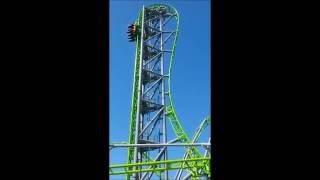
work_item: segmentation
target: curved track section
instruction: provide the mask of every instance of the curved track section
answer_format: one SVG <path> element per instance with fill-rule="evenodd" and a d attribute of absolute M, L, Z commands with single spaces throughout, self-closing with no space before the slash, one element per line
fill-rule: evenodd
<path fill-rule="evenodd" d="M 178 36 L 179 32 L 179 15 L 176 9 L 168 5 L 162 4 L 156 4 L 145 7 L 150 10 L 155 9 L 159 9 L 164 8 L 168 13 L 172 14 L 176 21 L 176 27 L 174 35 L 173 45 L 171 51 L 170 63 L 167 78 L 168 76 L 168 90 L 167 94 L 169 98 L 169 102 L 165 109 L 165 116 L 168 118 L 176 137 L 180 142 L 185 143 L 191 143 L 196 141 L 199 137 L 203 130 L 210 122 L 210 117 L 206 118 L 200 126 L 194 135 L 193 139 L 190 139 L 185 131 L 178 118 L 174 108 L 174 105 L 171 93 L 172 90 L 171 85 L 171 76 L 175 53 Z M 140 102 L 139 98 L 140 92 L 139 87 L 139 83 L 141 83 L 141 58 L 143 49 L 143 44 L 145 39 L 143 37 L 143 33 L 138 33 L 136 37 L 136 52 L 135 59 L 134 78 L 132 96 L 131 114 L 130 125 L 129 140 L 129 144 L 135 144 L 135 138 L 139 132 L 137 132 L 137 117 L 139 113 L 138 104 Z M 205 172 L 210 178 L 209 161 L 199 161 L 196 167 L 196 162 L 190 162 L 190 167 L 192 167 L 187 169 L 193 177 L 200 177 L 199 172 Z M 196 147 L 186 147 L 187 152 L 186 153 L 184 159 L 203 158 L 203 156 Z M 145 14 L 144 10 L 141 10 L 135 24 L 139 28 L 143 27 Z M 135 151 L 133 147 L 128 147 L 128 155 L 127 164 L 134 164 L 134 156 Z M 134 171 L 131 165 L 130 167 L 127 167 L 127 171 Z M 127 176 L 128 180 L 132 174 L 128 173 Z M 184 167 L 184 163 L 181 163 L 178 166 Z M 148 157 L 151 162 L 152 158 Z M 199 167 L 203 167 L 200 170 Z"/>

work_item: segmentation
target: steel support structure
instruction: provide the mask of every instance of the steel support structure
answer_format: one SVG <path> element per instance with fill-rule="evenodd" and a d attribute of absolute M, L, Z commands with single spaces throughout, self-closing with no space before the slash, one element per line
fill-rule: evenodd
<path fill-rule="evenodd" d="M 129 144 L 113 144 L 108 148 L 123 147 L 128 148 L 128 159 L 127 164 L 116 165 L 109 171 L 110 175 L 122 174 L 126 175 L 127 180 L 133 179 L 137 180 L 150 179 L 173 179 L 169 175 L 168 170 L 178 170 L 178 176 L 180 177 L 183 171 L 187 171 L 192 178 L 202 177 L 203 174 L 210 178 L 210 157 L 204 157 L 196 147 L 202 146 L 209 150 L 210 143 L 198 143 L 196 142 L 203 130 L 210 121 L 210 117 L 206 118 L 205 122 L 200 125 L 192 139 L 190 139 L 184 130 L 175 112 L 171 95 L 170 80 L 174 56 L 179 29 L 179 15 L 175 8 L 164 4 L 156 4 L 148 6 L 143 6 L 135 23 L 137 28 L 136 43 L 136 51 L 133 88 L 129 138 Z M 169 159 L 168 149 L 169 145 L 171 147 L 184 146 L 186 153 L 181 155 L 181 159 L 175 160 Z M 168 126 L 169 122 L 176 138 L 172 140 L 168 140 Z M 113 172 L 113 168 L 124 168 L 124 171 Z"/>
<path fill-rule="evenodd" d="M 134 144 L 146 144 L 143 148 L 140 146 L 134 146 L 134 152 L 133 163 L 139 163 L 148 162 L 151 151 L 155 151 L 160 150 L 161 146 L 148 146 L 147 144 L 167 144 L 166 127 L 166 96 L 165 92 L 167 87 L 165 85 L 167 79 L 165 75 L 164 66 L 165 62 L 164 55 L 165 46 L 163 31 L 164 31 L 164 23 L 169 17 L 166 13 L 166 8 L 155 9 L 151 9 L 143 7 L 141 14 L 140 35 L 140 55 L 138 63 L 139 63 L 139 72 L 137 104 L 137 109 L 135 133 L 135 137 Z M 158 159 L 166 161 L 168 155 L 167 148 L 165 145 L 158 155 Z M 142 173 L 138 172 L 133 174 L 134 179 L 142 179 Z M 168 171 L 165 170 L 161 175 L 162 179 L 168 179 Z M 163 168 L 167 170 L 167 164 L 162 164 Z M 150 175 L 143 175 L 151 179 Z M 138 170 L 139 167 L 134 167 L 134 170 Z"/>

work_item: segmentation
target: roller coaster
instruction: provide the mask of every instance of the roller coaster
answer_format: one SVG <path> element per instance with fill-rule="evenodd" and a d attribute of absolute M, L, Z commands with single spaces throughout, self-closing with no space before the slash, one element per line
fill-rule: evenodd
<path fill-rule="evenodd" d="M 212 179 L 210 170 L 211 150 L 210 136 L 207 142 L 202 143 L 198 142 L 199 138 L 204 130 L 210 125 L 211 120 L 210 116 L 204 118 L 191 139 L 187 134 L 178 118 L 174 108 L 171 92 L 171 76 L 175 52 L 179 31 L 179 15 L 177 10 L 173 7 L 167 4 L 155 4 L 147 6 L 143 6 L 139 13 L 136 21 L 128 26 L 128 41 L 136 44 L 133 87 L 129 136 L 129 142 L 113 144 L 109 144 L 109 150 L 122 147 L 128 149 L 127 164 L 117 164 L 109 166 L 109 175 L 111 180 L 113 176 L 121 174 L 125 176 L 127 180 L 134 179 L 138 180 L 147 179 Z M 169 148 L 184 147 L 184 152 L 179 159 L 170 159 L 168 155 Z M 168 140 L 168 129 L 166 125 L 170 123 L 175 139 Z M 204 154 L 198 149 L 203 147 Z M 169 176 L 169 172 L 173 171 Z"/>

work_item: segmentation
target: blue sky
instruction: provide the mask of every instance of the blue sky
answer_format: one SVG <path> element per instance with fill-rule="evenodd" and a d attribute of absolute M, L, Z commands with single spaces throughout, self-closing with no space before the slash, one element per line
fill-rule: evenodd
<path fill-rule="evenodd" d="M 180 30 L 176 48 L 175 59 L 171 76 L 173 102 L 178 117 L 189 137 L 191 137 L 205 116 L 210 115 L 210 1 L 205 0 L 197 1 L 184 1 L 180 0 L 170 1 L 144 1 L 140 0 L 122 1 L 111 0 L 110 3 L 110 92 L 110 138 L 109 136 L 110 143 L 117 142 L 128 141 L 133 77 L 135 49 L 135 44 L 127 42 L 127 25 L 135 21 L 139 11 L 143 5 L 147 5 L 164 2 L 169 4 L 176 8 L 180 16 Z M 127 149 L 121 148 L 110 151 L 110 160 L 111 164 L 126 163 L 127 153 Z M 174 149 L 169 152 L 169 157 L 173 157 L 182 158 L 180 153 Z M 208 140 L 209 129 L 200 138 L 201 143 Z M 121 176 L 112 176 L 111 179 L 122 179 Z M 168 122 L 168 131 L 174 132 Z"/>

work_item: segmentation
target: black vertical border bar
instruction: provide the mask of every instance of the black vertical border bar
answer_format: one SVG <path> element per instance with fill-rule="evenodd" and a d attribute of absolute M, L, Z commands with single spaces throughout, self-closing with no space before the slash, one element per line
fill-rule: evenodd
<path fill-rule="evenodd" d="M 97 20 L 97 30 L 96 28 L 97 36 L 97 49 L 96 80 L 97 104 L 96 111 L 97 125 L 97 133 L 99 148 L 99 153 L 103 159 L 98 162 L 103 162 L 99 166 L 100 168 L 98 174 L 102 175 L 98 177 L 103 177 L 103 179 L 108 179 L 109 151 L 108 152 L 109 130 L 109 83 L 109 41 L 108 37 L 109 33 L 109 0 L 100 0 L 97 4 L 96 10 Z"/>
<path fill-rule="evenodd" d="M 211 99 L 212 117 L 211 130 L 212 144 L 212 173 L 213 179 L 218 180 L 222 180 L 224 176 L 223 170 L 224 168 L 223 164 L 224 154 L 223 126 L 224 104 L 223 105 L 224 99 L 223 93 L 224 91 L 223 84 L 223 74 L 224 70 L 223 55 L 223 12 L 224 12 L 223 7 L 222 1 L 216 0 L 211 2 L 211 66 Z"/>

